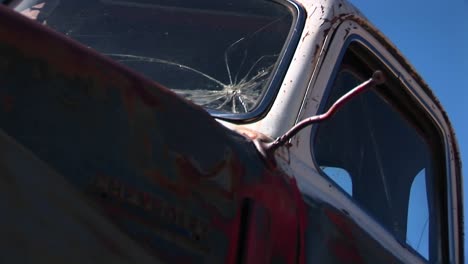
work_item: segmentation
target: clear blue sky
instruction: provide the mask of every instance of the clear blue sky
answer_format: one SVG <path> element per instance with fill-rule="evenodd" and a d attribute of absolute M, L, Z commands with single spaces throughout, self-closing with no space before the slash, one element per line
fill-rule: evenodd
<path fill-rule="evenodd" d="M 426 81 L 438 97 L 446 110 L 455 128 L 464 165 L 463 175 L 468 175 L 468 53 L 468 0 L 460 0 L 439 1 L 431 0 L 395 0 L 389 1 L 351 0 L 368 18 L 374 24 L 400 49 Z M 466 194 L 464 201 L 465 215 L 468 215 Z M 468 179 L 464 178 L 464 190 L 468 191 Z M 468 257 L 466 246 L 464 255 Z M 468 230 L 465 224 L 465 235 Z"/>

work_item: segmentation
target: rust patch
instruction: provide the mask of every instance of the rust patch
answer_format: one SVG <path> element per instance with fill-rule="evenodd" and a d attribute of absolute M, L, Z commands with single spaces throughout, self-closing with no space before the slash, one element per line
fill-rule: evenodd
<path fill-rule="evenodd" d="M 259 139 L 261 141 L 266 142 L 270 142 L 274 140 L 272 138 L 261 133 L 257 131 L 247 128 L 241 127 L 243 128 L 233 128 L 235 129 L 233 130 L 242 135 L 248 139 L 253 140 Z"/>
<path fill-rule="evenodd" d="M 98 175 L 95 182 L 91 185 L 91 194 L 99 195 L 102 198 L 97 201 L 103 207 L 105 211 L 115 217 L 124 218 L 140 223 L 150 228 L 161 237 L 165 237 L 168 241 L 173 241 L 180 245 L 185 245 L 189 248 L 194 248 L 205 251 L 207 250 L 199 247 L 198 241 L 205 239 L 209 228 L 208 224 L 200 218 L 194 215 L 188 211 L 159 197 L 147 192 L 139 190 L 125 183 L 107 176 Z M 160 222 L 172 224 L 190 231 L 191 234 L 190 238 L 178 236 L 166 230 L 162 230 L 160 226 Z M 151 214 L 147 217 L 143 217 L 130 213 L 123 207 L 117 204 L 125 205 Z"/>
<path fill-rule="evenodd" d="M 350 32 L 350 28 L 346 28 L 345 31 L 346 32 L 343 38 L 343 40 L 347 40 L 346 39 L 348 36 Z"/>
<path fill-rule="evenodd" d="M 314 54 L 313 52 L 313 57 L 312 62 L 311 60 L 312 65 L 316 65 L 319 59 L 319 55 L 318 57 L 320 49 L 321 48 L 319 44 L 316 44 L 315 47 Z"/>
<path fill-rule="evenodd" d="M 304 36 L 301 41 L 304 42 L 304 41 L 306 38 L 306 37 L 310 36 L 310 34 L 308 30 Z"/>
<path fill-rule="evenodd" d="M 317 9 L 317 8 L 316 6 L 309 16 L 310 19 L 316 11 Z"/>
<path fill-rule="evenodd" d="M 233 175 L 232 168 L 236 169 L 237 165 L 235 162 L 231 166 L 227 166 L 227 162 L 224 160 L 214 165 L 209 171 L 205 172 L 200 171 L 190 160 L 179 155 L 175 160 L 175 164 L 177 171 L 178 178 L 173 180 L 164 175 L 160 171 L 149 169 L 144 172 L 145 176 L 153 183 L 156 184 L 180 197 L 188 198 L 192 193 L 199 192 L 204 193 L 204 194 L 226 199 L 232 199 L 232 190 L 222 188 L 219 186 L 215 186 L 211 184 L 204 184 L 209 180 L 213 180 L 217 177 L 222 177 L 222 170 L 227 170 L 224 176 L 229 178 L 232 182 Z M 242 173 L 242 170 L 236 170 L 235 173 Z"/>
<path fill-rule="evenodd" d="M 345 20 L 346 20 L 353 17 L 353 15 L 352 14 L 348 14 L 344 13 L 346 14 L 341 14 L 337 16 L 335 16 L 331 19 L 326 19 L 322 20 L 324 21 L 321 26 L 324 26 L 325 23 L 329 24 L 329 27 L 323 30 L 323 34 L 325 38 L 326 37 L 335 24 L 339 24 Z"/>

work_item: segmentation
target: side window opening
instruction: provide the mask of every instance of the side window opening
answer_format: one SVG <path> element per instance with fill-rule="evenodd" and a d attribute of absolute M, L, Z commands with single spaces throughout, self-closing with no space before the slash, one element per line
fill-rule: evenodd
<path fill-rule="evenodd" d="M 407 234 L 406 243 L 412 247 L 424 257 L 429 258 L 428 250 L 429 244 L 429 218 L 428 199 L 426 189 L 426 174 L 424 168 L 415 177 L 411 186 L 409 201 L 407 225 Z"/>
<path fill-rule="evenodd" d="M 435 134 L 421 128 L 422 118 L 415 116 L 416 111 L 401 100 L 404 96 L 392 94 L 402 93 L 401 85 L 397 79 L 391 79 L 386 83 L 359 96 L 346 105 L 330 120 L 317 126 L 312 134 L 311 147 L 316 164 L 326 176 L 352 197 L 355 202 L 384 227 L 392 233 L 397 240 L 407 244 L 422 257 L 432 262 L 436 261 L 439 244 L 431 240 L 438 239 L 437 217 L 432 212 L 436 212 L 436 205 L 431 203 L 435 198 L 435 192 L 430 188 L 435 185 L 425 183 L 435 181 L 434 168 L 435 164 L 433 140 L 430 136 Z M 329 92 L 325 110 L 337 99 L 370 76 L 373 70 L 384 68 L 382 64 L 370 66 L 370 55 L 362 55 L 367 51 L 357 43 L 352 43 L 344 57 Z"/>
<path fill-rule="evenodd" d="M 350 176 L 348 172 L 345 170 L 341 168 L 331 167 L 321 166 L 321 170 L 331 179 L 348 194 L 352 197 L 352 181 Z"/>

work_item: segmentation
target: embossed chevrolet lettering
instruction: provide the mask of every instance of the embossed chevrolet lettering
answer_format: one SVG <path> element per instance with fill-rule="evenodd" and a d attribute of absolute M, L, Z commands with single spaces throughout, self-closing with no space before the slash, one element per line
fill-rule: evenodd
<path fill-rule="evenodd" d="M 100 195 L 104 204 L 106 199 L 112 199 L 117 202 L 123 204 L 124 206 L 129 205 L 135 208 L 142 209 L 142 212 L 146 212 L 151 214 L 146 215 L 147 220 L 149 219 L 163 221 L 168 224 L 172 224 L 184 229 L 189 232 L 192 239 L 197 240 L 201 240 L 210 228 L 204 223 L 196 217 L 158 197 L 154 197 L 154 194 L 136 189 L 135 187 L 127 186 L 111 177 L 99 175 L 96 180 L 90 188 L 91 192 L 95 195 Z M 130 208 L 127 210 L 135 210 Z"/>
<path fill-rule="evenodd" d="M 428 86 L 391 42 L 346 0 L 179 0 L 2 0 L 0 6 L 0 203 L 1 263 L 391 263 L 463 263 L 463 222 L 460 157 L 452 126 L 441 105 Z"/>

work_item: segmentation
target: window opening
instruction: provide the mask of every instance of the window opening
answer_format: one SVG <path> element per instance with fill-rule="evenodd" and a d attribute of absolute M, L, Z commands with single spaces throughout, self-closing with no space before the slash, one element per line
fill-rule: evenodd
<path fill-rule="evenodd" d="M 428 250 L 429 242 L 428 243 L 429 237 L 428 233 L 429 229 L 429 213 L 425 169 L 423 169 L 415 177 L 411 186 L 408 211 L 407 228 L 407 235 L 406 242 L 424 257 L 427 259 L 429 258 Z"/>
<path fill-rule="evenodd" d="M 434 222 L 436 217 L 428 212 L 436 212 L 430 203 L 429 195 L 434 194 L 427 186 L 425 181 L 435 181 L 432 173 L 434 165 L 432 148 L 429 144 L 428 133 L 420 128 L 421 119 L 414 117 L 414 109 L 407 114 L 400 107 L 406 103 L 391 94 L 402 90 L 397 79 L 392 79 L 384 84 L 365 92 L 348 103 L 329 120 L 316 126 L 311 143 L 315 161 L 325 175 L 339 186 L 362 208 L 394 235 L 400 241 L 405 242 L 427 260 L 431 257 L 430 251 L 437 251 L 437 243 L 428 241 L 437 238 L 437 226 Z M 384 68 L 380 65 L 371 68 L 372 58 L 355 44 L 351 44 L 349 50 L 345 55 L 329 92 L 325 110 L 345 93 L 361 82 L 375 70 Z"/>

